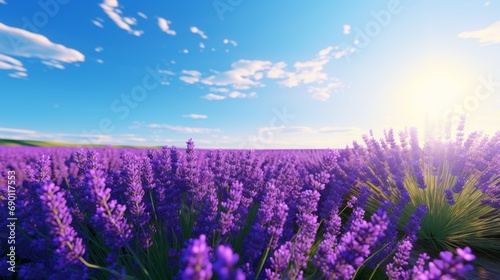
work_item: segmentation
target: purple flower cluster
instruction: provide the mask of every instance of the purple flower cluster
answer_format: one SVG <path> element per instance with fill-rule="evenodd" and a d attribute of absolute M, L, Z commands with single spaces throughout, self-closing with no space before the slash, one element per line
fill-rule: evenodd
<path fill-rule="evenodd" d="M 0 148 L 0 167 L 15 170 L 20 173 L 17 188 L 20 227 L 23 233 L 19 238 L 18 251 L 21 262 L 17 277 L 24 279 L 89 277 L 104 278 L 226 279 L 339 279 L 362 278 L 368 273 L 386 274 L 390 279 L 445 279 L 464 276 L 470 269 L 474 256 L 469 248 L 455 250 L 457 254 L 442 252 L 436 260 L 422 253 L 414 264 L 409 253 L 425 232 L 422 227 L 428 226 L 427 217 L 435 213 L 435 208 L 424 200 L 415 199 L 413 192 L 434 191 L 440 201 L 458 204 L 471 184 L 488 208 L 499 207 L 500 137 L 486 138 L 479 134 L 443 143 L 435 139 L 420 147 L 415 129 L 399 133 L 401 145 L 396 144 L 395 133 L 389 129 L 381 140 L 375 140 L 373 135 L 364 137 L 365 145 L 354 143 L 352 148 L 334 150 L 296 151 L 279 151 L 195 150 L 193 139 L 186 141 L 186 150 L 169 147 L 154 149 L 115 149 L 110 147 L 90 149 Z M 0 190 L 0 205 L 6 205 L 4 184 Z M 7 213 L 0 213 L 5 222 Z"/>
<path fill-rule="evenodd" d="M 102 171 L 89 170 L 88 177 L 90 177 L 89 186 L 93 191 L 96 203 L 96 213 L 92 218 L 93 224 L 101 231 L 107 245 L 114 250 L 117 250 L 125 246 L 131 237 L 131 228 L 124 215 L 126 209 L 125 205 L 118 204 L 117 200 L 113 199 L 111 201 L 111 189 L 106 188 L 104 175 Z"/>
<path fill-rule="evenodd" d="M 187 248 L 183 249 L 181 263 L 181 268 L 180 275 L 181 279 L 206 280 L 211 279 L 213 274 L 212 269 L 212 264 L 210 261 L 210 247 L 206 244 L 206 235 L 200 235 L 199 239 L 191 239 L 188 244 Z"/>
<path fill-rule="evenodd" d="M 411 249 L 412 247 L 412 242 L 407 238 L 400 244 L 392 262 L 387 265 L 386 274 L 390 279 L 405 279 L 426 280 L 449 279 L 453 279 L 465 277 L 467 272 L 473 270 L 473 266 L 467 263 L 474 260 L 475 256 L 469 247 L 465 247 L 464 249 L 458 248 L 456 250 L 457 255 L 455 256 L 450 251 L 444 251 L 440 253 L 440 258 L 428 262 L 430 258 L 425 253 L 421 254 L 412 269 L 407 268 Z"/>
<path fill-rule="evenodd" d="M 207 245 L 207 240 L 206 236 L 202 234 L 196 239 L 191 239 L 189 240 L 186 248 L 182 250 L 181 265 L 181 269 L 179 272 L 180 279 L 195 279 L 200 280 L 207 279 L 211 279 L 214 274 L 221 280 L 245 280 L 246 278 L 242 270 L 238 268 L 235 268 L 239 260 L 239 256 L 233 252 L 231 247 L 224 245 L 218 245 L 214 256 L 211 247 Z M 210 259 L 214 259 L 213 263 Z"/>
<path fill-rule="evenodd" d="M 64 271 L 63 273 L 71 279 L 76 279 L 80 277 L 86 278 L 86 267 L 83 266 L 79 259 L 83 257 L 85 253 L 85 247 L 82 242 L 82 239 L 78 237 L 76 232 L 71 225 L 72 221 L 72 217 L 66 205 L 66 200 L 64 197 L 64 192 L 60 188 L 52 183 L 45 183 L 38 190 L 46 215 L 46 221 L 50 226 L 50 234 L 52 235 L 55 248 L 56 264 L 56 269 Z M 72 267 L 79 267 L 79 270 L 76 274 L 72 272 Z"/>

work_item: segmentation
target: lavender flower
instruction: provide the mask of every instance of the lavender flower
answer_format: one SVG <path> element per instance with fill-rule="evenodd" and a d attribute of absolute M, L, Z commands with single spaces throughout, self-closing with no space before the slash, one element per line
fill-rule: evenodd
<path fill-rule="evenodd" d="M 220 221 L 222 229 L 221 230 L 222 235 L 225 235 L 234 228 L 235 211 L 237 210 L 241 199 L 243 189 L 243 185 L 237 181 L 230 187 L 229 196 L 228 200 L 221 203 L 222 208 L 223 206 L 223 211 L 221 212 L 221 216 Z"/>
<path fill-rule="evenodd" d="M 473 261 L 475 257 L 469 247 L 462 249 L 457 247 L 457 252 L 458 256 L 455 258 L 451 252 L 445 251 L 440 253 L 440 258 L 434 260 L 429 263 L 429 269 L 425 271 L 420 275 L 415 279 L 453 279 L 457 277 L 464 277 L 467 272 L 473 270 L 472 265 L 468 264 L 464 264 L 464 262 Z"/>
<path fill-rule="evenodd" d="M 198 239 L 192 239 L 190 240 L 186 249 L 183 249 L 181 263 L 181 271 L 179 272 L 181 279 L 200 280 L 207 279 L 211 279 L 212 275 L 212 265 L 209 258 L 209 254 L 211 249 L 206 242 L 206 236 L 202 234 Z"/>
<path fill-rule="evenodd" d="M 277 279 L 275 280 L 281 279 L 281 275 L 287 268 L 290 262 L 291 254 L 290 248 L 292 247 L 292 242 L 287 242 L 281 246 L 275 251 L 273 255 L 270 259 L 270 268 L 265 269 L 267 279 Z"/>
<path fill-rule="evenodd" d="M 124 215 L 126 208 L 124 205 L 118 204 L 116 200 L 110 200 L 111 189 L 105 187 L 105 179 L 102 171 L 89 170 L 88 174 L 91 179 L 89 182 L 89 186 L 91 187 L 95 197 L 96 203 L 96 213 L 92 219 L 93 224 L 100 230 L 102 235 L 105 239 L 106 245 L 110 246 L 113 250 L 117 250 L 125 246 L 125 244 L 131 239 L 131 230 Z"/>
<path fill-rule="evenodd" d="M 60 188 L 52 183 L 46 183 L 40 187 L 38 191 L 46 214 L 46 221 L 51 227 L 50 232 L 54 237 L 53 241 L 56 248 L 55 252 L 57 256 L 56 268 L 65 272 L 72 278 L 75 278 L 75 273 L 85 278 L 87 269 L 79 260 L 85 253 L 85 249 L 81 238 L 77 237 L 77 233 L 71 225 L 72 219 L 70 212 L 66 205 L 66 200 L 64 197 L 64 192 Z"/>
<path fill-rule="evenodd" d="M 371 216 L 371 222 L 367 222 L 362 219 L 355 221 L 351 231 L 344 234 L 341 239 L 339 244 L 336 249 L 335 255 L 331 257 L 330 269 L 327 272 L 327 278 L 334 274 L 338 277 L 351 278 L 357 268 L 363 263 L 364 259 L 370 255 L 370 247 L 383 235 L 388 223 L 386 215 L 384 212 L 379 211 Z"/>
<path fill-rule="evenodd" d="M 198 234 L 205 233 L 207 238 L 212 238 L 212 234 L 216 227 L 216 222 L 218 206 L 218 200 L 216 187 L 214 186 L 213 179 L 211 172 L 207 169 L 200 170 L 200 182 L 198 185 L 198 191 L 201 196 L 198 205 L 195 205 L 195 211 L 200 213 L 197 223 L 193 229 L 194 234 Z"/>
<path fill-rule="evenodd" d="M 454 205 L 455 203 L 452 191 L 449 189 L 445 189 L 444 192 L 445 192 L 445 196 L 449 205 Z"/>
<path fill-rule="evenodd" d="M 241 269 L 234 269 L 235 264 L 239 262 L 239 256 L 232 251 L 231 247 L 223 245 L 219 245 L 216 251 L 216 260 L 213 266 L 213 271 L 218 274 L 220 280 L 244 280 L 245 277 Z"/>
<path fill-rule="evenodd" d="M 427 205 L 424 204 L 419 206 L 415 209 L 415 211 L 412 215 L 411 214 L 410 221 L 406 224 L 404 229 L 407 235 L 412 236 L 413 239 L 416 240 L 416 235 L 419 230 L 420 230 L 421 226 L 421 222 L 427 213 Z"/>
<path fill-rule="evenodd" d="M 125 153 L 123 156 L 123 169 L 122 174 L 126 187 L 126 191 L 125 191 L 127 207 L 130 219 L 136 227 L 142 227 L 149 219 L 149 213 L 145 211 L 147 210 L 143 201 L 144 194 L 144 190 L 142 186 L 141 177 L 141 168 L 139 159 L 135 156 L 129 153 Z"/>
<path fill-rule="evenodd" d="M 252 227 L 252 229 L 247 238 L 247 242 L 245 242 L 245 256 L 254 262 L 260 257 L 266 246 L 271 249 L 275 249 L 278 245 L 278 241 L 283 232 L 283 228 L 287 215 L 288 206 L 286 204 L 282 199 L 282 194 L 278 188 L 272 183 L 268 183 L 267 188 L 267 192 L 257 213 L 257 220 Z"/>
<path fill-rule="evenodd" d="M 409 279 L 409 271 L 406 271 L 405 267 L 408 263 L 408 258 L 409 260 L 411 250 L 413 247 L 411 237 L 406 237 L 399 246 L 397 252 L 393 258 L 393 262 L 389 263 L 386 267 L 386 275 L 391 279 Z"/>

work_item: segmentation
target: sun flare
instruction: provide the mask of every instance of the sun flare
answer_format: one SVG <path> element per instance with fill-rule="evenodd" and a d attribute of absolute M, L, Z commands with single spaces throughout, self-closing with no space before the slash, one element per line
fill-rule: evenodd
<path fill-rule="evenodd" d="M 415 126 L 423 128 L 426 121 L 442 121 L 447 111 L 454 109 L 454 105 L 462 102 L 470 86 L 470 81 L 471 77 L 466 72 L 465 68 L 449 63 L 451 64 L 431 64 L 421 68 L 413 73 L 406 84 L 404 92 L 405 92 L 404 101 L 405 105 L 403 108 L 406 119 L 411 121 Z"/>

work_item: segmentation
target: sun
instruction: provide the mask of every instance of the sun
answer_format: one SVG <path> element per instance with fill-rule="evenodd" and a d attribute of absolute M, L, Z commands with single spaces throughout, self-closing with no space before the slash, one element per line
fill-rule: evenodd
<path fill-rule="evenodd" d="M 406 87 L 405 102 L 405 109 L 410 118 L 418 121 L 427 120 L 442 121 L 446 112 L 453 109 L 455 104 L 459 104 L 470 87 L 469 82 L 469 77 L 465 72 L 450 65 L 432 64 L 418 72 L 414 73 Z"/>

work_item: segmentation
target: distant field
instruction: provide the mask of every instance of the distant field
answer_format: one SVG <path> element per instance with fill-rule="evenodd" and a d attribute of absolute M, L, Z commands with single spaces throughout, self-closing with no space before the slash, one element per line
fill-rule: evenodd
<path fill-rule="evenodd" d="M 42 147 L 104 147 L 107 145 L 100 145 L 80 144 L 67 143 L 55 142 L 44 141 L 28 140 L 22 140 L 4 139 L 0 139 L 0 146 L 19 146 Z M 121 147 L 140 148 L 144 148 L 147 146 L 128 146 L 118 145 L 113 147 Z M 156 147 L 151 147 L 154 148 Z"/>

